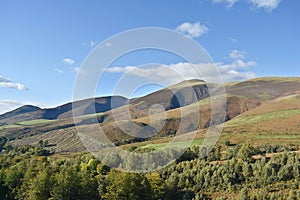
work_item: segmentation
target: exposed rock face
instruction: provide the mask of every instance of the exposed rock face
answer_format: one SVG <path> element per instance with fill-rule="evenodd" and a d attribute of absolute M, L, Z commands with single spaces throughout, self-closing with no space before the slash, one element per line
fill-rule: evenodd
<path fill-rule="evenodd" d="M 209 95 L 209 90 L 206 84 L 202 84 L 200 85 L 199 85 L 191 87 L 187 87 L 179 89 L 173 96 L 171 99 L 170 106 L 166 109 L 168 110 L 177 108 L 192 104 L 193 103 L 195 103 Z"/>
<path fill-rule="evenodd" d="M 151 106 L 157 104 L 163 106 L 165 110 L 169 110 L 195 103 L 209 95 L 209 89 L 205 82 L 197 79 L 192 79 L 194 80 L 184 81 L 172 86 L 152 93 L 143 97 L 130 100 L 132 110 L 140 116 L 144 116 L 148 115 L 148 111 Z"/>

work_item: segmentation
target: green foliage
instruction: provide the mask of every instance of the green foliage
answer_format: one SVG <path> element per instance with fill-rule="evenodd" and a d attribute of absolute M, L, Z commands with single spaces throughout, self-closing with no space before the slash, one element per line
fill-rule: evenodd
<path fill-rule="evenodd" d="M 231 146 L 231 142 L 228 140 L 226 140 L 225 143 L 226 146 Z"/>
<path fill-rule="evenodd" d="M 9 196 L 9 190 L 4 180 L 6 180 L 6 176 L 4 170 L 1 170 L 0 168 L 0 200 L 5 199 Z"/>
<path fill-rule="evenodd" d="M 249 159 L 256 152 L 266 152 L 265 148 L 258 149 L 248 145 L 234 147 L 232 151 L 235 156 L 225 161 L 220 162 L 224 149 L 218 146 L 211 151 L 206 158 L 201 158 L 198 153 L 202 151 L 198 148 L 191 148 L 184 156 L 168 167 L 154 173 L 139 174 L 120 172 L 105 166 L 89 154 L 71 155 L 67 157 L 59 156 L 49 157 L 40 155 L 36 153 L 42 148 L 28 146 L 18 147 L 2 153 L 0 157 L 0 199 L 81 199 L 85 200 L 108 199 L 140 199 L 151 200 L 162 199 L 166 200 L 203 199 L 232 199 L 232 198 L 257 200 L 266 199 L 299 199 L 300 173 L 300 155 L 295 153 L 283 152 L 275 154 L 269 158 L 263 156 L 259 159 Z M 276 151 L 286 148 L 278 147 Z"/>
<path fill-rule="evenodd" d="M 0 139 L 0 154 L 2 152 L 3 148 L 6 144 L 7 142 L 7 138 L 3 136 L 1 136 Z"/>
<path fill-rule="evenodd" d="M 39 147 L 42 147 L 43 148 L 48 146 L 48 140 L 40 140 L 39 143 Z"/>
<path fill-rule="evenodd" d="M 247 188 L 243 188 L 240 193 L 240 200 L 250 200 L 250 197 L 248 196 L 248 192 Z"/>
<path fill-rule="evenodd" d="M 108 185 L 106 188 L 106 193 L 101 197 L 104 199 L 110 200 L 121 199 L 127 199 L 138 200 L 143 199 L 148 200 L 153 199 L 151 196 L 151 187 L 149 182 L 147 178 L 141 174 L 125 173 L 118 172 L 114 170 L 112 170 L 109 174 L 107 179 L 108 181 Z"/>
<path fill-rule="evenodd" d="M 296 191 L 292 190 L 291 190 L 287 199 L 288 200 L 297 200 L 298 198 L 297 199 L 297 195 Z"/>
<path fill-rule="evenodd" d="M 255 152 L 254 148 L 250 145 L 245 144 L 245 145 L 242 146 L 239 150 L 237 156 L 239 158 L 243 161 L 245 162 L 249 162 L 253 161 L 253 160 L 252 156 L 256 153 Z"/>
<path fill-rule="evenodd" d="M 28 189 L 26 193 L 26 199 L 30 199 L 35 200 L 33 199 L 45 200 L 49 199 L 51 196 L 50 194 L 51 182 L 49 174 L 49 169 L 47 168 L 38 173 L 34 178 L 29 181 L 29 184 Z"/>

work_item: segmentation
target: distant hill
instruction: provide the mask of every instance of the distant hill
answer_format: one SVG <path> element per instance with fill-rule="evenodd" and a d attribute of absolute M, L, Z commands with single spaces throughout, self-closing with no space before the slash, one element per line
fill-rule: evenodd
<path fill-rule="evenodd" d="M 68 103 L 54 108 L 45 109 L 41 109 L 37 107 L 33 106 L 23 106 L 17 109 L 7 113 L 0 115 L 0 124 L 4 125 L 5 124 L 12 124 L 24 121 L 43 119 L 52 120 L 57 119 L 72 118 L 72 103 Z M 75 110 L 82 115 L 85 115 L 94 113 L 94 109 L 97 113 L 101 112 L 105 112 L 114 108 L 125 105 L 129 101 L 125 97 L 117 96 L 109 96 L 107 97 L 101 97 L 93 99 L 87 99 L 75 102 L 74 103 Z"/>
<path fill-rule="evenodd" d="M 14 110 L 1 115 L 0 116 L 0 120 L 5 119 L 16 116 L 17 115 L 25 114 L 28 113 L 40 110 L 42 109 L 36 106 L 29 105 L 25 105 L 23 106 L 18 108 Z"/>

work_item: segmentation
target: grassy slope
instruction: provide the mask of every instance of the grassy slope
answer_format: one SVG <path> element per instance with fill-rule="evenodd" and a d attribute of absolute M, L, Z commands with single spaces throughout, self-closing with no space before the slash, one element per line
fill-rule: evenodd
<path fill-rule="evenodd" d="M 224 134 L 224 138 L 232 141 L 237 143 L 245 141 L 258 145 L 265 143 L 270 144 L 280 144 L 284 143 L 289 144 L 300 144 L 300 134 L 299 130 L 300 126 L 300 95 L 290 95 L 285 97 L 281 97 L 266 103 L 254 109 L 244 113 L 234 119 L 225 123 Z"/>

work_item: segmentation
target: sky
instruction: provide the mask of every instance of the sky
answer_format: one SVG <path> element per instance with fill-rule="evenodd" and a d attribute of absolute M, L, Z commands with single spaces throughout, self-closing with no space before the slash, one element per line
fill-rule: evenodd
<path fill-rule="evenodd" d="M 205 49 L 217 67 L 225 82 L 246 80 L 251 78 L 269 76 L 300 76 L 299 46 L 300 25 L 299 0 L 195 0 L 181 1 L 167 0 L 161 1 L 157 0 L 151 1 L 130 0 L 126 1 L 106 0 L 99 1 L 65 0 L 40 1 L 36 0 L 17 1 L 13 0 L 0 0 L 0 114 L 26 104 L 36 105 L 42 107 L 51 107 L 72 101 L 75 80 L 80 72 L 80 67 L 91 51 L 108 38 L 116 34 L 132 29 L 147 27 L 157 27 L 170 29 L 181 33 L 194 40 Z M 190 64 L 180 57 L 167 52 L 146 49 L 125 55 L 114 61 L 109 67 L 102 82 L 98 84 L 95 96 L 113 95 L 113 87 L 123 74 L 130 73 L 134 76 L 154 82 L 162 79 L 165 87 L 182 80 L 172 74 L 173 70 L 188 78 L 194 78 L 192 72 L 188 70 Z M 132 92 L 130 96 L 139 96 L 150 92 L 162 86 L 153 84 Z M 206 63 L 192 63 L 202 70 Z M 154 65 L 148 63 L 160 63 Z"/>

